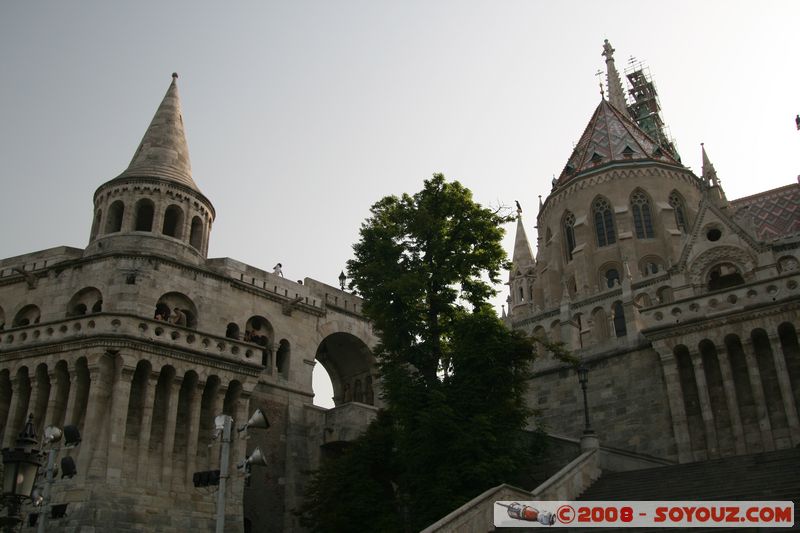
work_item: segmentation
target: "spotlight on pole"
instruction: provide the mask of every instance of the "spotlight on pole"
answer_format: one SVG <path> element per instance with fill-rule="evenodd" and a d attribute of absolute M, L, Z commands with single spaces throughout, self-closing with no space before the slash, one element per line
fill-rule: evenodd
<path fill-rule="evenodd" d="M 239 427 L 237 431 L 241 433 L 249 428 L 268 429 L 270 426 L 269 422 L 261 409 L 256 409 L 249 419 L 246 423 Z"/>

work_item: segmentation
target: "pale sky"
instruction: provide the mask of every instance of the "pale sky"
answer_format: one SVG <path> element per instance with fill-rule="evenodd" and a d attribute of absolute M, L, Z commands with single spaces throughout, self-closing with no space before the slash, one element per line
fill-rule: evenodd
<path fill-rule="evenodd" d="M 440 172 L 472 189 L 476 200 L 488 206 L 523 204 L 528 235 L 533 239 L 538 195 L 548 194 L 552 175 L 559 174 L 600 99 L 596 70 L 605 68 L 601 45 L 607 37 L 616 50 L 617 67 L 623 71 L 631 55 L 647 63 L 658 88 L 664 116 L 685 164 L 700 173 L 700 145 L 703 141 L 730 200 L 796 182 L 800 169 L 800 136 L 793 119 L 800 110 L 799 34 L 800 2 L 792 1 L 429 1 L 261 1 L 257 2 L 165 1 L 108 2 L 8 1 L 0 3 L 0 228 L 0 258 L 61 245 L 84 247 L 89 239 L 94 189 L 124 171 L 176 70 L 195 181 L 218 211 L 210 242 L 209 257 L 228 256 L 267 270 L 280 260 L 289 279 L 310 277 L 335 285 L 370 205 L 385 195 L 417 191 L 431 173 Z M 512 226 L 505 248 L 512 249 Z"/>

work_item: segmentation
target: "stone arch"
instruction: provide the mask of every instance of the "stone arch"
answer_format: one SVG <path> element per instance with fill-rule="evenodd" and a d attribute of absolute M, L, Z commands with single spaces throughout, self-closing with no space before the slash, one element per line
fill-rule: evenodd
<path fill-rule="evenodd" d="M 610 338 L 608 315 L 603 307 L 596 307 L 591 313 L 593 325 L 592 327 L 593 331 L 593 336 L 596 341 L 601 342 Z"/>
<path fill-rule="evenodd" d="M 627 329 L 624 308 L 621 301 L 616 301 L 611 305 L 612 316 L 612 320 L 614 328 L 614 333 L 617 338 L 623 337 L 627 335 Z"/>
<path fill-rule="evenodd" d="M 203 223 L 202 219 L 198 216 L 194 216 L 192 219 L 190 231 L 190 237 L 189 241 L 191 246 L 197 250 L 202 252 L 203 242 Z"/>
<path fill-rule="evenodd" d="M 235 418 L 237 414 L 237 406 L 242 393 L 243 388 L 241 382 L 237 380 L 231 380 L 228 385 L 223 404 L 223 413 Z"/>
<path fill-rule="evenodd" d="M 274 337 L 274 330 L 269 320 L 263 316 L 259 315 L 253 315 L 246 321 L 245 328 L 244 340 L 248 342 L 252 342 L 269 349 L 273 343 Z"/>
<path fill-rule="evenodd" d="M 166 443 L 166 434 L 168 423 L 169 408 L 174 392 L 173 385 L 176 375 L 176 369 L 170 365 L 166 365 L 161 368 L 156 384 L 152 415 L 152 422 L 149 440 L 149 465 L 153 468 L 147 468 L 155 474 L 153 480 L 158 481 L 161 477 L 163 449 Z"/>
<path fill-rule="evenodd" d="M 612 289 L 621 285 L 622 265 L 617 262 L 607 262 L 601 266 L 598 273 L 599 277 L 599 282 L 603 290 Z"/>
<path fill-rule="evenodd" d="M 10 371 L 7 367 L 3 369 L 0 369 L 0 446 L 4 441 L 4 436 L 6 432 L 6 429 L 10 424 L 8 417 L 13 397 L 12 394 L 12 387 L 10 377 Z"/>
<path fill-rule="evenodd" d="M 778 327 L 778 334 L 790 381 L 791 389 L 793 392 L 796 409 L 800 412 L 800 347 L 798 344 L 798 338 L 797 331 L 794 325 L 789 322 L 783 322 Z"/>
<path fill-rule="evenodd" d="M 291 365 L 291 346 L 288 340 L 282 338 L 277 345 L 275 356 L 276 371 L 278 375 L 288 379 Z"/>
<path fill-rule="evenodd" d="M 138 361 L 132 378 L 126 421 L 126 428 L 124 440 L 124 457 L 138 458 L 141 452 L 140 448 L 142 440 L 140 436 L 149 430 L 144 426 L 145 420 L 151 416 L 147 399 L 150 392 L 149 388 L 153 386 L 151 382 L 152 368 L 150 361 L 144 359 Z M 124 461 L 124 472 L 127 478 L 136 478 L 137 461 Z"/>
<path fill-rule="evenodd" d="M 681 194 L 677 190 L 673 190 L 669 196 L 669 204 L 673 209 L 677 229 L 678 228 L 683 234 L 688 233 L 690 227 L 690 223 L 687 214 L 685 202 Z"/>
<path fill-rule="evenodd" d="M 29 304 L 22 307 L 16 314 L 12 324 L 13 327 L 22 327 L 34 324 L 38 324 L 40 322 L 41 314 L 39 307 L 33 304 Z"/>
<path fill-rule="evenodd" d="M 87 287 L 75 293 L 68 303 L 66 317 L 85 315 L 89 313 L 96 313 L 102 311 L 102 305 L 103 301 L 102 294 L 96 287 Z"/>
<path fill-rule="evenodd" d="M 172 204 L 167 207 L 164 213 L 162 228 L 162 234 L 179 239 L 181 239 L 183 235 L 184 215 L 183 210 L 178 205 Z"/>
<path fill-rule="evenodd" d="M 752 277 L 752 273 L 756 263 L 755 259 L 743 249 L 732 246 L 717 246 L 702 253 L 695 259 L 692 262 L 688 269 L 692 283 L 695 287 L 706 286 L 709 279 L 711 270 L 715 268 L 718 264 L 729 264 L 738 271 L 745 281 Z"/>
<path fill-rule="evenodd" d="M 665 270 L 665 264 L 664 260 L 657 256 L 653 255 L 649 255 L 642 258 L 639 262 L 639 270 L 642 276 L 649 276 L 661 273 Z"/>
<path fill-rule="evenodd" d="M 656 293 L 656 297 L 659 304 L 664 304 L 673 302 L 674 299 L 672 287 L 668 286 L 662 286 L 657 289 Z"/>
<path fill-rule="evenodd" d="M 341 332 L 335 332 L 326 336 L 319 345 L 315 357 L 323 366 L 330 377 L 333 387 L 333 397 L 335 405 L 340 405 L 354 400 L 353 394 L 356 380 L 363 384 L 368 376 L 373 384 L 371 376 L 374 365 L 374 357 L 367 345 L 359 338 L 349 333 Z M 364 403 L 368 403 L 365 394 Z"/>
<path fill-rule="evenodd" d="M 109 207 L 106 216 L 106 220 L 104 232 L 106 234 L 119 232 L 122 228 L 123 219 L 125 208 L 124 203 L 120 200 L 115 200 Z"/>
<path fill-rule="evenodd" d="M 227 338 L 236 339 L 236 340 L 240 339 L 240 330 L 239 326 L 235 322 L 231 322 L 226 326 L 226 330 L 225 335 Z"/>
<path fill-rule="evenodd" d="M 731 263 L 725 262 L 713 265 L 708 272 L 706 280 L 707 288 L 710 291 L 723 290 L 735 286 L 744 284 L 745 282 L 743 277 L 737 266 Z"/>
<path fill-rule="evenodd" d="M 647 292 L 643 292 L 636 295 L 634 299 L 635 303 L 638 308 L 646 308 L 652 306 L 652 301 L 650 296 Z"/>
<path fill-rule="evenodd" d="M 155 211 L 155 206 L 152 200 L 146 198 L 142 198 L 135 204 L 134 219 L 134 231 L 152 232 L 153 226 Z"/>
<path fill-rule="evenodd" d="M 178 292 L 168 292 L 161 296 L 158 300 L 155 307 L 156 317 L 177 325 L 190 328 L 197 328 L 198 314 L 197 309 L 194 303 L 189 297 L 182 293 Z M 180 313 L 175 313 L 177 309 Z"/>

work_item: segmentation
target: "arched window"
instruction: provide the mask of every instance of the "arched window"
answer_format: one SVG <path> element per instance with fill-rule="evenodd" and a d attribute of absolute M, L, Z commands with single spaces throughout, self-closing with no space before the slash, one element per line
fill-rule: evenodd
<path fill-rule="evenodd" d="M 236 339 L 238 340 L 240 336 L 240 331 L 239 326 L 235 323 L 229 323 L 226 328 L 226 333 L 225 335 L 227 338 Z"/>
<path fill-rule="evenodd" d="M 575 221 L 575 215 L 569 211 L 564 214 L 562 225 L 564 234 L 564 242 L 565 256 L 567 261 L 571 261 L 573 257 L 573 252 L 576 245 L 574 229 Z"/>
<path fill-rule="evenodd" d="M 162 229 L 163 234 L 180 239 L 182 237 L 183 223 L 183 211 L 176 205 L 170 205 L 165 211 Z"/>
<path fill-rule="evenodd" d="M 654 233 L 650 203 L 648 198 L 642 190 L 636 190 L 631 196 L 630 203 L 634 221 L 634 227 L 637 238 L 641 239 L 648 238 L 654 238 Z"/>
<path fill-rule="evenodd" d="M 12 327 L 21 327 L 39 323 L 40 319 L 40 309 L 35 305 L 30 304 L 23 307 L 17 314 L 12 323 Z"/>
<path fill-rule="evenodd" d="M 683 233 L 688 233 L 688 221 L 686 214 L 685 206 L 682 197 L 674 190 L 669 197 L 669 204 L 673 209 L 677 228 Z"/>
<path fill-rule="evenodd" d="M 620 276 L 619 271 L 615 268 L 611 268 L 606 271 L 604 275 L 606 282 L 608 288 L 613 288 L 620 284 Z"/>
<path fill-rule="evenodd" d="M 108 210 L 106 220 L 105 233 L 113 233 L 121 231 L 124 211 L 124 205 L 122 201 L 118 200 L 111 204 Z"/>
<path fill-rule="evenodd" d="M 729 262 L 714 266 L 709 272 L 708 279 L 708 291 L 719 290 L 746 283 L 737 268 Z"/>
<path fill-rule="evenodd" d="M 203 241 L 203 223 L 201 217 L 195 216 L 192 220 L 190 234 L 190 245 L 199 251 L 201 250 Z"/>
<path fill-rule="evenodd" d="M 154 212 L 154 205 L 152 201 L 147 199 L 142 199 L 136 204 L 135 217 L 135 222 L 134 231 L 152 231 Z"/>
<path fill-rule="evenodd" d="M 616 243 L 616 238 L 614 226 L 613 214 L 610 203 L 606 198 L 598 197 L 593 203 L 592 208 L 596 232 L 598 246 L 601 247 Z"/>
<path fill-rule="evenodd" d="M 282 339 L 279 344 L 276 354 L 276 370 L 282 377 L 287 378 L 289 374 L 290 354 L 290 344 L 286 339 Z"/>
<path fill-rule="evenodd" d="M 68 303 L 66 317 L 85 315 L 89 313 L 98 313 L 102 311 L 102 306 L 103 302 L 101 293 L 97 288 L 91 287 L 86 287 L 75 294 Z"/>
<path fill-rule="evenodd" d="M 613 321 L 615 333 L 616 338 L 623 337 L 627 334 L 624 311 L 622 303 L 618 301 L 613 304 L 612 310 L 613 312 Z"/>

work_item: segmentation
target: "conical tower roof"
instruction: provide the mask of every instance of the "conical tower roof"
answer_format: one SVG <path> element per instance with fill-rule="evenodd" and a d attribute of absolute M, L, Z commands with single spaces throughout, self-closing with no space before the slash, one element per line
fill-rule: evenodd
<path fill-rule="evenodd" d="M 579 174 L 614 162 L 643 161 L 647 160 L 675 165 L 682 168 L 682 165 L 622 112 L 603 99 L 596 109 L 579 141 L 575 147 L 565 167 L 557 181 L 557 185 L 561 186 Z"/>
<path fill-rule="evenodd" d="M 141 177 L 158 178 L 176 182 L 200 192 L 192 177 L 188 146 L 186 140 L 177 85 L 178 74 L 173 73 L 171 83 L 127 169 L 115 179 Z"/>
<path fill-rule="evenodd" d="M 519 214 L 517 221 L 517 226 L 513 256 L 513 264 L 516 269 L 535 264 L 531 247 L 524 228 L 521 214 Z"/>

